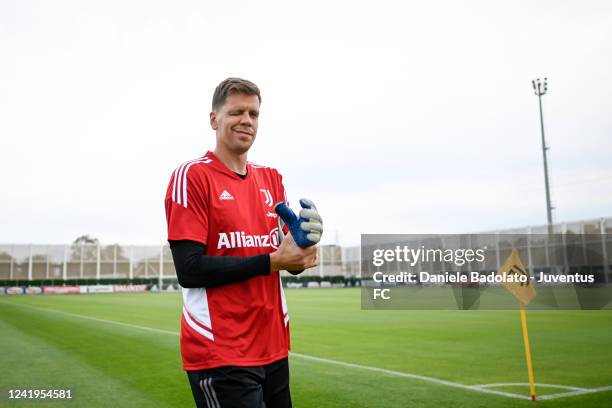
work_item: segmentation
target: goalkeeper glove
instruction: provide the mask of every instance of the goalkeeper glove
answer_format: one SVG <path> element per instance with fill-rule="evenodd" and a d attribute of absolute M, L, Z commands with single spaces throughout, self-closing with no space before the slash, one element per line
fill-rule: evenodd
<path fill-rule="evenodd" d="M 285 202 L 280 202 L 275 205 L 275 211 L 279 216 L 279 238 L 284 238 L 282 221 L 286 224 L 294 240 L 299 247 L 304 248 L 317 244 L 320 241 L 323 230 L 322 219 L 318 212 L 316 207 L 312 201 L 304 198 L 300 199 L 301 210 L 298 218 L 294 212 L 287 206 Z"/>

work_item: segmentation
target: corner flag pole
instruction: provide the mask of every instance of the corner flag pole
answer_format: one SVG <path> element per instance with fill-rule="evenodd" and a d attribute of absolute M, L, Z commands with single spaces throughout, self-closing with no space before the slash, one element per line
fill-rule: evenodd
<path fill-rule="evenodd" d="M 534 378 L 530 348 L 529 342 L 527 325 L 526 318 L 526 313 L 525 304 L 522 302 L 520 302 L 521 306 L 521 316 L 522 328 L 524 343 L 526 359 L 528 371 L 530 386 L 531 401 L 536 401 L 535 383 Z"/>
<path fill-rule="evenodd" d="M 526 359 L 530 384 L 531 401 L 536 401 L 535 385 L 530 347 L 529 343 L 526 319 L 526 304 L 530 303 L 536 295 L 536 291 L 531 282 L 531 278 L 520 259 L 517 249 L 511 249 L 513 250 L 497 273 L 505 278 L 509 275 L 513 275 L 523 277 L 524 281 L 505 281 L 502 285 L 514 295 L 520 303 L 521 309 L 521 319 Z"/>

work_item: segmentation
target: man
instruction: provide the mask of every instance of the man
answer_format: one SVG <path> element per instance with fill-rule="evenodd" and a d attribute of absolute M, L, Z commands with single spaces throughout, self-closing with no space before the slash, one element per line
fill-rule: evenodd
<path fill-rule="evenodd" d="M 289 343 L 289 320 L 279 270 L 301 271 L 317 265 L 316 247 L 299 248 L 290 234 L 280 242 L 277 216 L 273 205 L 286 199 L 281 175 L 274 169 L 247 162 L 247 155 L 257 135 L 261 95 L 256 85 L 244 79 L 228 78 L 219 84 L 214 93 L 209 122 L 216 133 L 216 148 L 202 157 L 184 163 L 174 171 L 169 184 L 165 201 L 169 241 L 179 282 L 183 289 L 184 304 L 181 322 L 181 354 L 197 407 L 246 407 L 290 407 L 288 355 Z M 313 204 L 303 199 L 306 213 L 301 213 L 302 229 L 309 230 L 311 243 L 317 243 L 322 231 L 321 220 Z"/>

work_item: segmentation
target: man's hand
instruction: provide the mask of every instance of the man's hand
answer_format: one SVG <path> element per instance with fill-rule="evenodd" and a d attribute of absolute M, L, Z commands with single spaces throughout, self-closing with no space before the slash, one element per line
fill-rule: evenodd
<path fill-rule="evenodd" d="M 305 248 L 298 247 L 290 233 L 283 240 L 277 250 L 270 254 L 270 265 L 272 271 L 282 270 L 295 271 L 299 271 L 313 267 L 318 265 L 317 252 L 316 246 L 312 246 Z"/>

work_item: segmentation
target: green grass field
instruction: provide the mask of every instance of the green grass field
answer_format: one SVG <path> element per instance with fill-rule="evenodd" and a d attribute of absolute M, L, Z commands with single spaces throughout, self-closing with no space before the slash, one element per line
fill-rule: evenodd
<path fill-rule="evenodd" d="M 361 311 L 359 289 L 310 289 L 306 290 L 287 290 L 292 332 L 291 380 L 294 407 L 533 407 L 533 402 L 509 396 L 482 392 L 483 388 L 466 388 L 461 385 L 505 384 L 528 383 L 518 311 Z M 5 394 L 7 388 L 73 388 L 75 397 L 70 403 L 12 402 L 0 399 L 0 406 L 159 407 L 191 407 L 193 403 L 185 375 L 181 368 L 178 337 L 181 301 L 179 293 L 143 293 L 52 296 L 0 296 L 0 388 Z M 600 311 L 529 311 L 528 322 L 537 383 L 591 389 L 612 386 L 612 310 Z M 554 395 L 577 390 L 538 386 L 538 394 L 555 397 L 535 403 L 547 407 L 612 407 L 612 388 L 582 395 L 564 396 Z M 528 397 L 528 387 L 524 385 L 502 385 L 485 388 Z M 434 378 L 413 378 L 409 374 Z"/>

